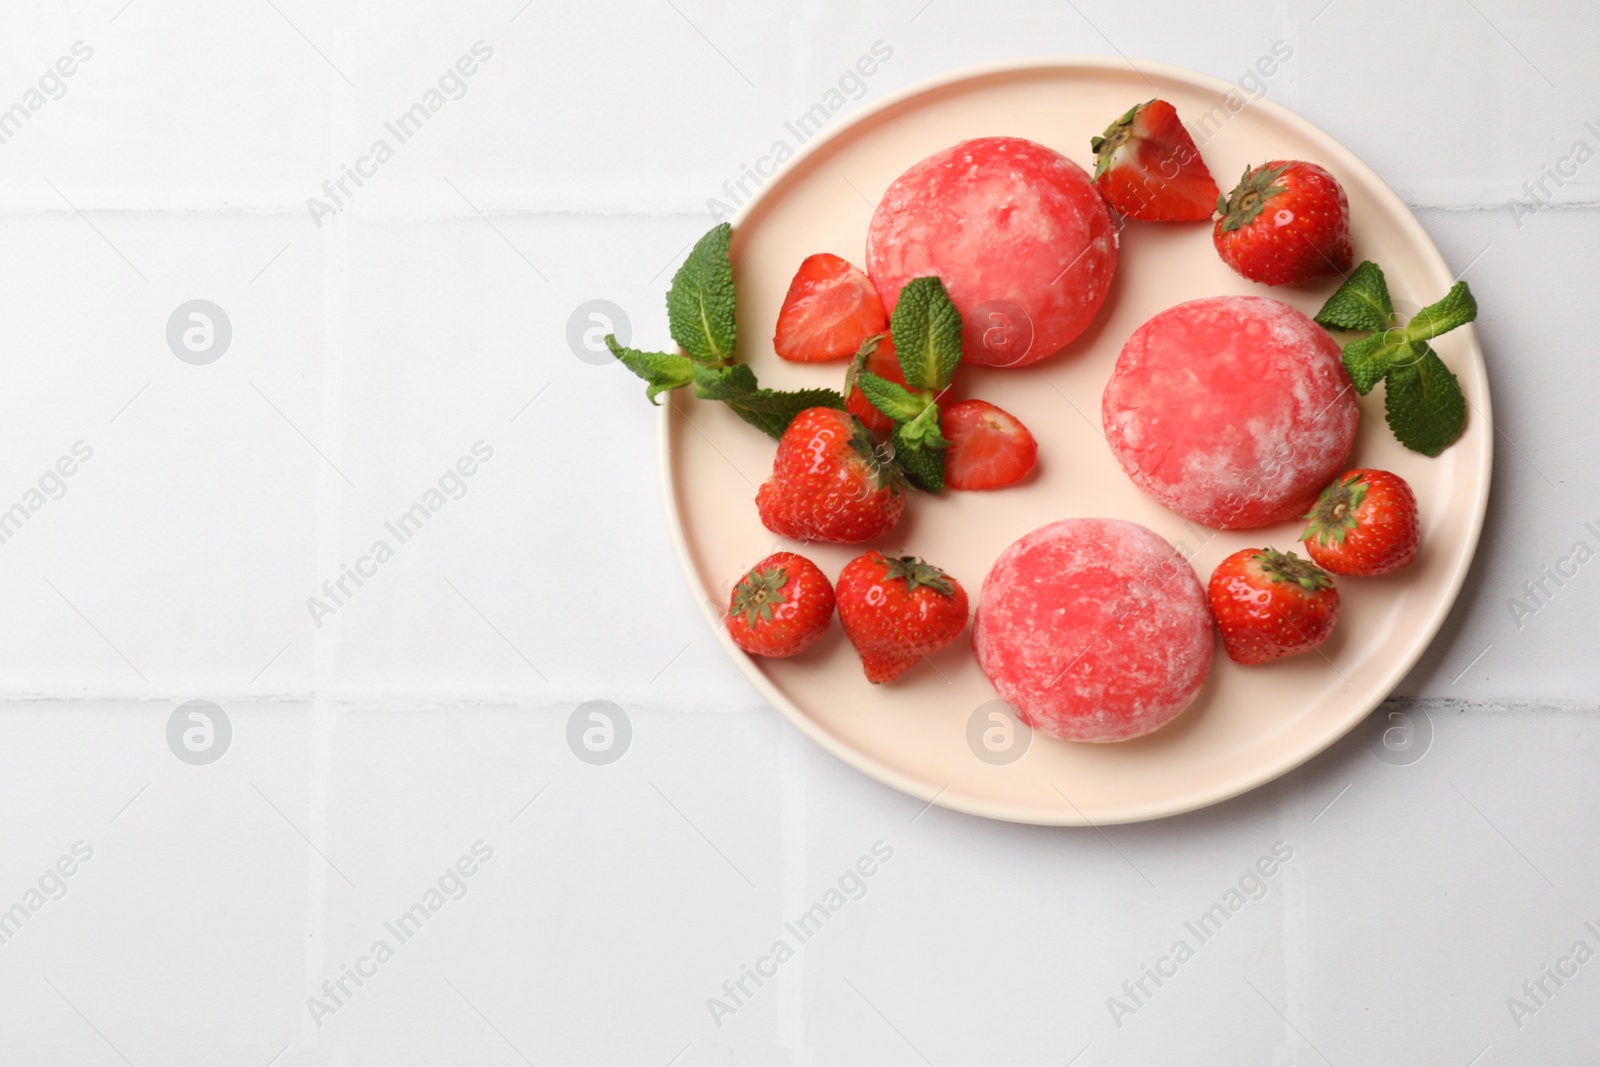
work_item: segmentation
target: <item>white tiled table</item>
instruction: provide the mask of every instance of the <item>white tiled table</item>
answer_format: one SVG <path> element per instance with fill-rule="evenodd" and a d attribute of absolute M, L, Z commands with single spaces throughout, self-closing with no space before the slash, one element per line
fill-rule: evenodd
<path fill-rule="evenodd" d="M 1530 1064 L 1592 1062 L 1600 1045 L 1600 962 L 1560 964 L 1579 940 L 1600 952 L 1595 610 L 1600 564 L 1586 564 L 1532 614 L 1516 619 L 1510 601 L 1600 522 L 1592 411 L 1600 376 L 1590 339 L 1600 247 L 1600 165 L 1576 164 L 1574 142 L 1600 151 L 1599 12 L 1583 2 L 1279 0 L 1232 5 L 1009 2 L 796 3 L 783 8 L 689 0 L 556 7 L 503 0 L 442 4 L 96 0 L 8 9 L 0 39 L 0 111 L 82 42 L 91 53 L 1 145 L 0 511 L 81 441 L 93 454 L 0 548 L 0 904 L 39 902 L 0 946 L 0 1061 L 19 1064 L 840 1063 Z M 1498 428 L 1494 499 L 1476 563 L 1453 615 L 1393 707 L 1432 721 L 1432 748 L 1417 764 L 1381 763 L 1362 731 L 1284 780 L 1220 807 L 1163 822 L 1084 832 L 1005 826 L 931 809 L 846 770 L 764 706 L 708 634 L 670 555 L 657 484 L 653 423 L 623 371 L 577 360 L 562 342 L 569 314 L 586 299 L 616 301 L 642 333 L 661 333 L 665 278 L 722 193 L 878 41 L 893 53 L 861 87 L 862 101 L 958 66 L 1044 52 L 1127 53 L 1237 79 L 1277 41 L 1293 52 L 1267 90 L 1353 147 L 1398 189 L 1479 296 Z M 479 441 L 493 452 L 446 507 L 317 627 L 305 603 Z M 718 1019 L 707 1007 L 876 844 L 891 856 L 775 976 Z M 307 204 L 482 40 L 478 61 L 451 98 L 319 226 Z M 235 331 L 229 352 L 206 368 L 175 360 L 164 337 L 172 309 L 197 297 L 224 307 Z M 589 767 L 564 744 L 567 716 L 593 698 L 621 704 L 634 726 L 625 760 Z M 225 759 L 196 768 L 167 750 L 166 719 L 190 698 L 221 703 L 234 729 Z M 1188 929 L 1277 843 L 1291 858 L 1204 944 Z M 444 904 L 402 944 L 386 927 L 442 883 Z M 1549 168 L 1571 173 L 1538 213 L 1511 207 Z M 1141 977 L 1183 938 L 1195 949 L 1162 984 Z M 331 1001 L 320 987 L 359 964 L 369 975 Z"/>

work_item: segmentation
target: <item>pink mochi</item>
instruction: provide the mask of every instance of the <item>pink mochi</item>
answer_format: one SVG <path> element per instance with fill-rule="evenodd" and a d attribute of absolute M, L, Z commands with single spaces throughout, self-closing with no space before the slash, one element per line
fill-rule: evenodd
<path fill-rule="evenodd" d="M 985 580 L 974 620 L 973 643 L 980 666 L 997 691 L 1032 729 L 1047 736 L 1082 742 L 1115 742 L 1144 735 L 1166 724 L 1193 702 L 1209 671 L 1215 642 L 1206 594 L 1191 565 L 1169 542 L 1141 525 L 1119 519 L 1083 518 L 1058 521 L 1025 535 L 1002 553 Z"/>
<path fill-rule="evenodd" d="M 939 275 L 963 320 L 964 363 L 1014 367 L 1032 363 L 1054 354 L 1086 330 L 1109 292 L 1117 261 L 1117 234 L 1108 206 L 1081 167 L 1056 151 L 1020 137 L 987 137 L 958 143 L 917 163 L 889 185 L 870 222 L 866 250 L 867 270 L 886 309 L 892 313 L 903 285 L 918 276 Z"/>
<path fill-rule="evenodd" d="M 1107 442 L 1130 478 L 1161 504 L 1195 522 L 1221 530 L 1258 527 L 1304 515 L 1324 486 L 1343 470 L 1356 434 L 1359 410 L 1353 386 L 1341 363 L 1341 347 L 1320 327 L 1289 304 L 1256 295 L 1194 299 L 1161 312 L 1135 331 L 1124 347 L 1103 394 L 1102 417 Z"/>

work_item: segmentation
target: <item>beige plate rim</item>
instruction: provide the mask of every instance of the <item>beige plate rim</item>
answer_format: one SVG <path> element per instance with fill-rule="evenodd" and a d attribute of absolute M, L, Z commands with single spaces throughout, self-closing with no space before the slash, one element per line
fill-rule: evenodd
<path fill-rule="evenodd" d="M 1330 720 L 1326 729 L 1306 743 L 1254 768 L 1253 772 L 1222 780 L 1177 799 L 1128 807 L 1096 820 L 1075 809 L 1054 814 L 947 792 L 882 763 L 870 752 L 850 746 L 826 730 L 776 688 L 750 658 L 734 645 L 708 596 L 695 597 L 716 638 L 743 674 L 768 702 L 816 743 L 861 773 L 931 805 L 1002 821 L 1039 825 L 1094 826 L 1147 821 L 1201 809 L 1246 793 L 1295 769 L 1333 745 L 1370 714 L 1411 670 L 1435 637 L 1453 606 L 1475 556 L 1487 508 L 1493 464 L 1493 434 L 1480 435 L 1479 489 L 1471 508 L 1466 548 L 1425 625 L 1393 660 L 1370 701 L 1354 701 L 1345 717 Z M 1210 75 L 1152 60 L 1072 54 L 1026 58 L 968 67 L 914 83 L 882 98 L 817 135 L 772 175 L 730 220 L 736 228 L 763 203 L 769 191 L 782 188 L 787 174 L 851 129 L 886 110 L 927 93 L 946 90 L 958 83 L 1031 70 L 1104 70 L 1149 72 L 1221 93 L 1238 93 L 1238 86 Z M 1384 180 L 1338 140 L 1289 109 L 1263 97 L 1248 103 L 1329 142 L 1346 155 L 1345 165 L 1361 170 L 1373 189 L 1410 231 L 1406 237 L 1421 250 L 1442 292 L 1455 280 L 1442 256 L 1413 213 Z M 674 406 L 661 405 L 657 434 L 661 484 L 674 549 L 691 589 L 700 592 L 679 498 L 674 482 L 670 442 Z M 1462 329 L 1477 372 L 1483 374 L 1483 353 L 1474 326 Z M 1492 428 L 1492 410 L 1485 376 L 1478 413 Z"/>

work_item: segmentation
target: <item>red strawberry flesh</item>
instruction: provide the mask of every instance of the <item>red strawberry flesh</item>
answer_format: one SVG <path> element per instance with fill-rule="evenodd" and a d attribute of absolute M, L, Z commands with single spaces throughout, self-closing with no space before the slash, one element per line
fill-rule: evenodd
<path fill-rule="evenodd" d="M 854 354 L 865 339 L 887 329 L 887 316 L 873 284 L 864 272 L 836 255 L 821 252 L 804 259 L 791 284 L 777 322 L 774 347 L 779 356 L 789 361 L 810 362 L 844 359 Z"/>

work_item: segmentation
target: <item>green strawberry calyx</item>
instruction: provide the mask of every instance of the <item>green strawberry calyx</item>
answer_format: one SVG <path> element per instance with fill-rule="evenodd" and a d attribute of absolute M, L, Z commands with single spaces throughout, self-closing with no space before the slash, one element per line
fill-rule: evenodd
<path fill-rule="evenodd" d="M 1350 477 L 1337 479 L 1323 490 L 1317 502 L 1305 517 L 1309 522 L 1300 540 L 1304 542 L 1316 541 L 1320 545 L 1343 545 L 1348 533 L 1358 528 L 1356 513 L 1360 508 L 1369 488 L 1364 475 L 1358 474 Z"/>
<path fill-rule="evenodd" d="M 1290 165 L 1286 163 L 1278 167 L 1246 167 L 1239 184 L 1229 193 L 1219 197 L 1217 210 L 1223 215 L 1221 232 L 1233 232 L 1251 223 L 1261 212 L 1272 197 L 1286 191 L 1286 186 L 1277 184 L 1277 179 L 1283 175 Z"/>
<path fill-rule="evenodd" d="M 908 556 L 885 557 L 885 581 L 902 580 L 906 582 L 908 593 L 919 587 L 929 588 L 946 597 L 952 596 L 954 591 L 947 573 L 936 567 L 926 563 L 920 557 Z"/>
<path fill-rule="evenodd" d="M 1098 156 L 1093 178 L 1097 180 L 1109 169 L 1117 150 L 1133 136 L 1133 124 L 1138 112 L 1154 100 L 1132 107 L 1108 127 L 1103 134 L 1091 138 L 1091 150 Z"/>
<path fill-rule="evenodd" d="M 1253 558 L 1264 575 L 1272 581 L 1293 583 L 1308 593 L 1316 593 L 1333 587 L 1332 578 L 1327 572 L 1308 561 L 1300 559 L 1294 552 L 1283 552 L 1268 548 L 1255 553 Z"/>
<path fill-rule="evenodd" d="M 859 376 L 866 370 L 867 362 L 885 338 L 889 337 L 888 331 L 865 338 L 852 358 L 846 372 L 846 378 L 842 392 L 847 398 L 857 386 Z"/>
<path fill-rule="evenodd" d="M 735 587 L 731 608 L 731 614 L 742 615 L 747 626 L 754 626 L 758 620 L 772 621 L 774 607 L 787 602 L 781 591 L 790 578 L 782 566 L 765 569 L 751 569 Z"/>

